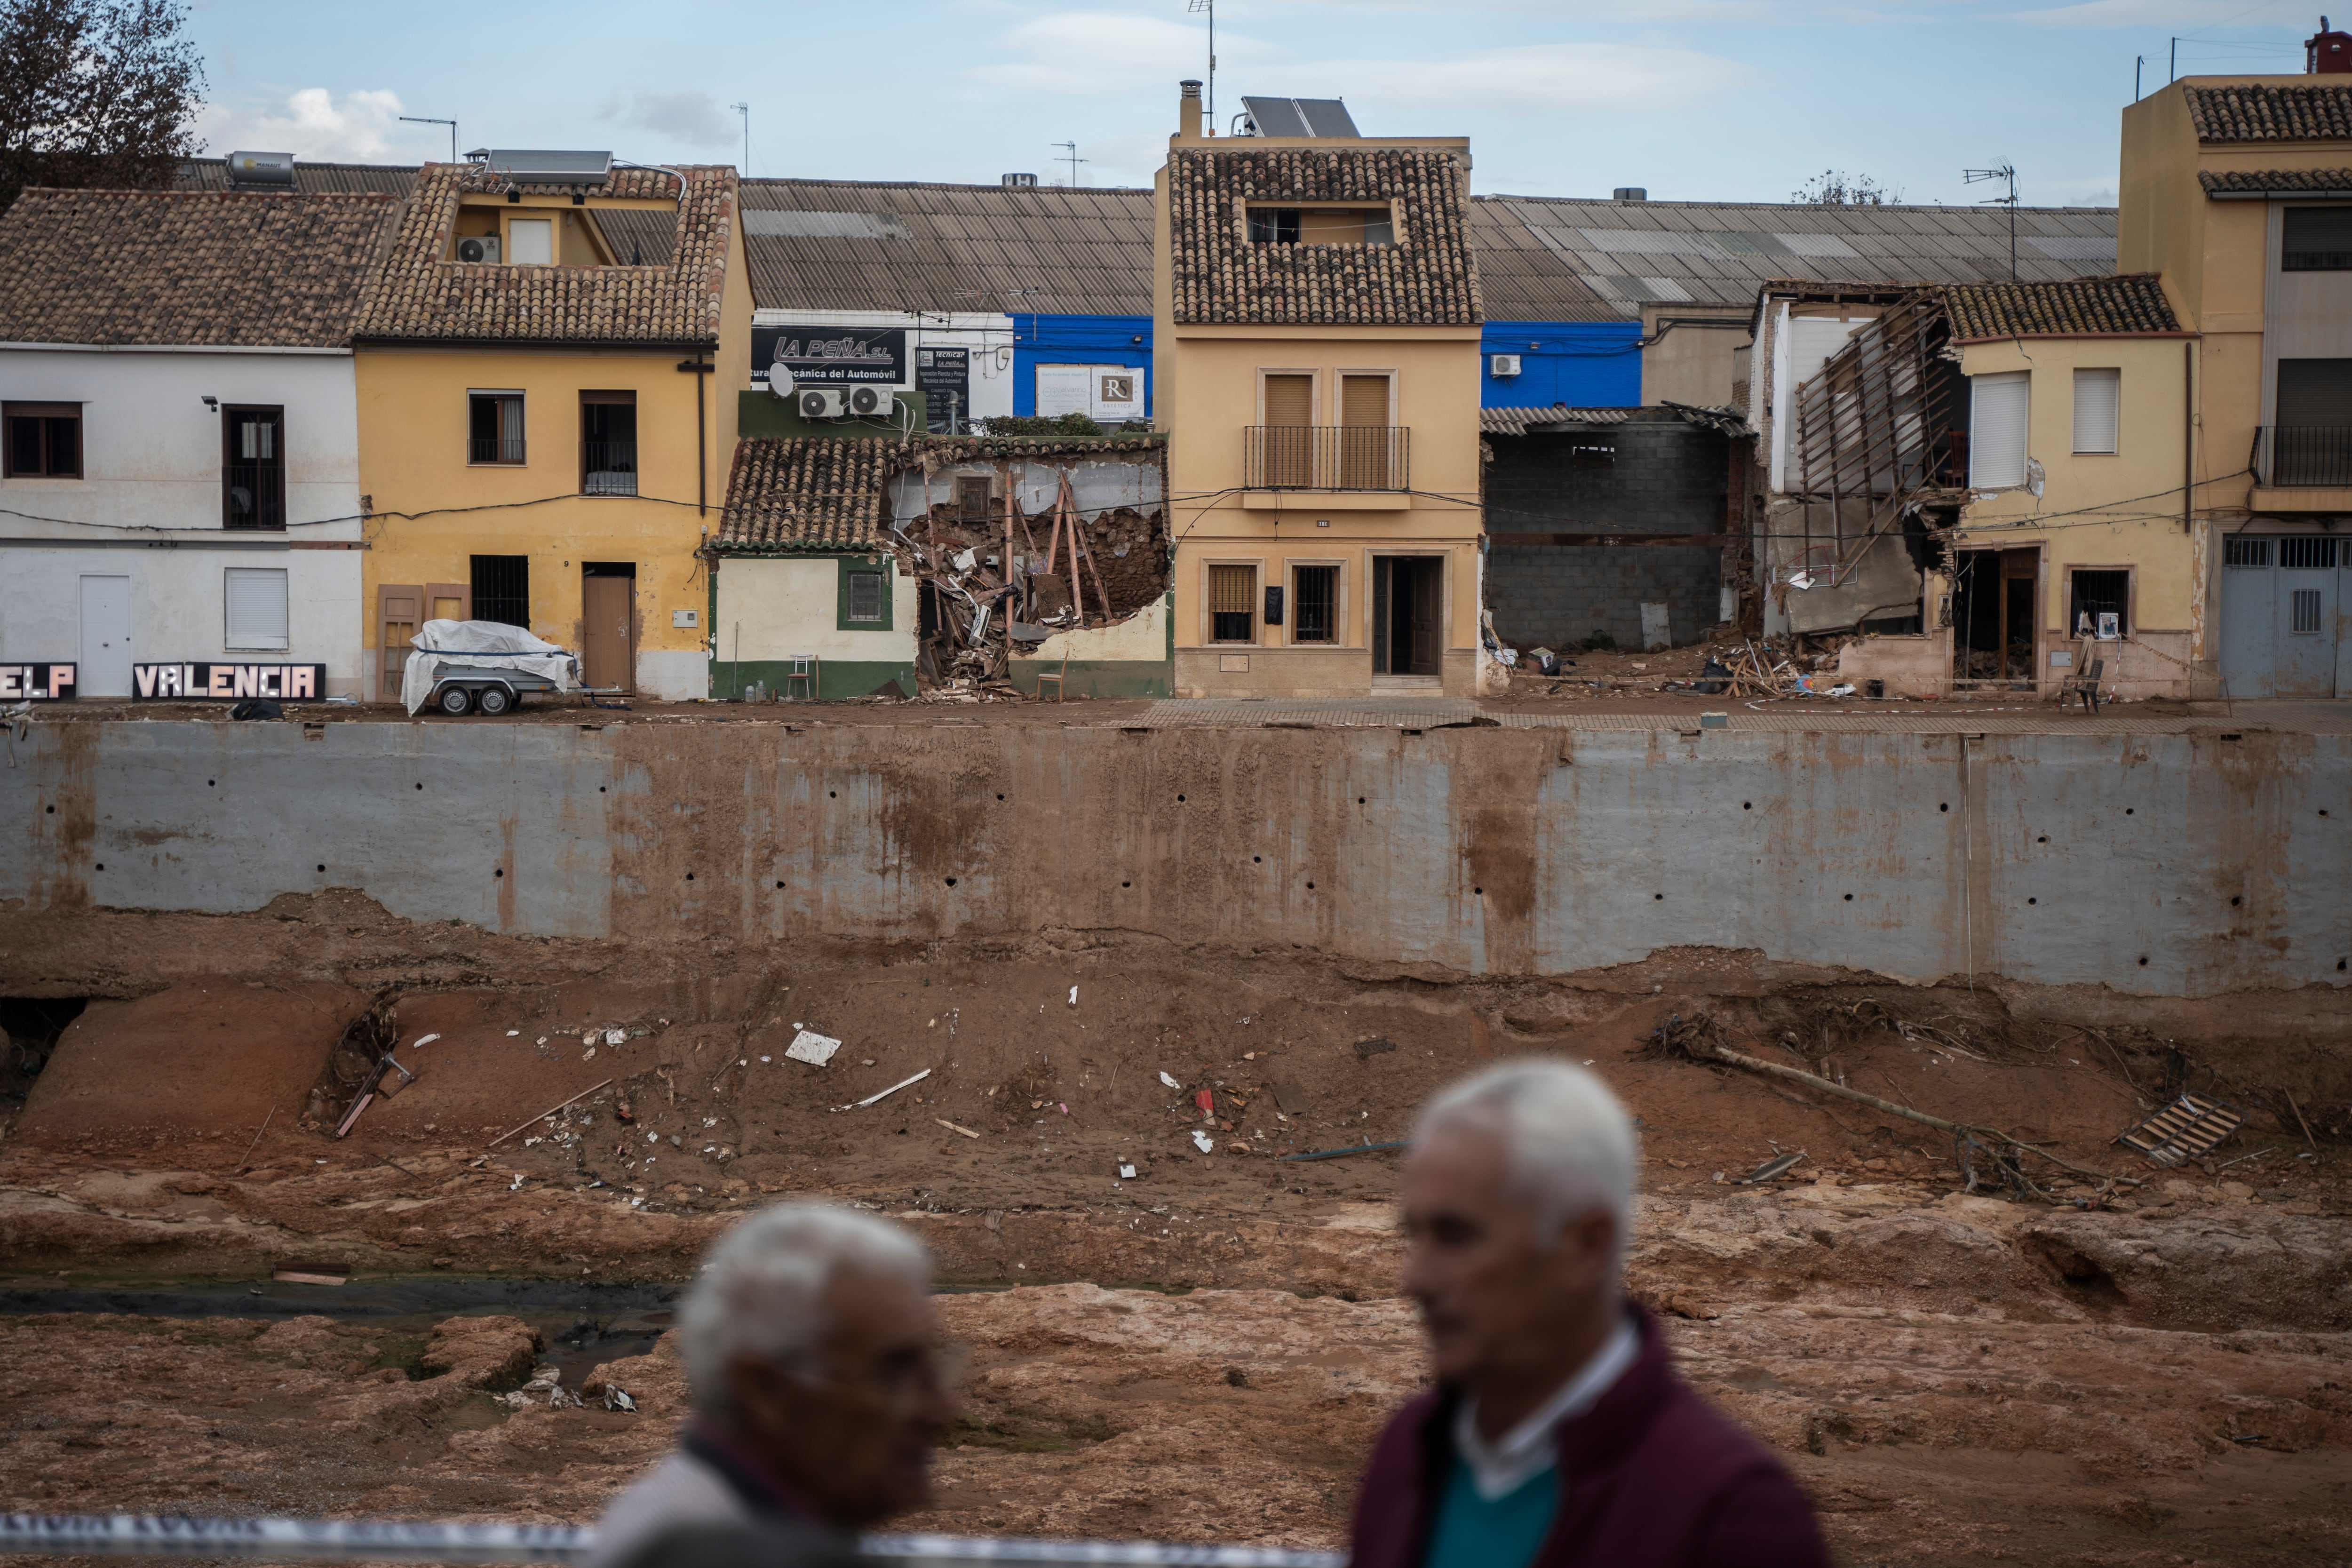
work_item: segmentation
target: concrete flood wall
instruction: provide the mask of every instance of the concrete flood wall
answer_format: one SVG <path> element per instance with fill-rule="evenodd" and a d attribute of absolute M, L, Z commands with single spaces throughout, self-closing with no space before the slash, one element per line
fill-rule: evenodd
<path fill-rule="evenodd" d="M 1309 949 L 1473 973 L 1559 973 L 1638 960 L 1664 947 L 1719 947 L 1923 981 L 1973 973 L 2169 996 L 2345 983 L 2352 940 L 2352 739 L 2318 736 L 1961 736 L 1444 731 L 1137 730 L 965 725 L 336 723 L 81 722 L 37 726 L 0 774 L 0 815 L 13 840 L 0 871 L 0 908 L 252 911 L 281 894 L 353 887 L 400 915 L 520 932 L 657 942 L 704 936 L 911 941 L 1063 930 L 1138 931 L 1181 943 Z"/>

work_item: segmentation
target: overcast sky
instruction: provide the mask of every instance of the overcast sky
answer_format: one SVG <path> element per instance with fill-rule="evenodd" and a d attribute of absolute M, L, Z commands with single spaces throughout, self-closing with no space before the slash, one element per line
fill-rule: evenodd
<path fill-rule="evenodd" d="M 1222 0 L 1217 8 L 1217 117 L 1227 123 L 1244 94 L 1343 97 L 1366 134 L 1468 134 L 1478 191 L 1604 196 L 1616 185 L 1646 185 L 1653 198 L 1779 201 L 1827 168 L 1871 176 L 1913 202 L 1979 200 L 1962 170 L 2013 161 L 2029 205 L 2113 202 L 2119 110 L 2131 100 L 2136 55 L 2148 89 L 2163 86 L 2176 34 L 2182 73 L 2298 72 L 2316 14 L 2304 5 L 2106 0 L 2045 7 L 1930 0 L 1841 5 L 1798 0 Z M 288 150 L 305 159 L 411 162 L 449 154 L 446 130 L 398 122 L 402 113 L 458 119 L 461 146 L 610 148 L 641 163 L 742 162 L 741 102 L 750 105 L 750 172 L 757 175 L 992 183 L 1010 170 L 1067 182 L 1066 142 L 1076 141 L 1080 184 L 1148 185 L 1175 120 L 1176 81 L 1206 74 L 1207 18 L 1186 0 L 560 0 L 318 5 L 317 0 L 196 0 L 193 28 L 207 61 L 211 102 L 200 129 L 210 150 Z"/>

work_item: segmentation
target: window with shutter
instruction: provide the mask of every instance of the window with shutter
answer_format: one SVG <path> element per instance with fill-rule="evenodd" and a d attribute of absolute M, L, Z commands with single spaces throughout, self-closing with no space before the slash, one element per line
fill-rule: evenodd
<path fill-rule="evenodd" d="M 2275 424 L 2284 429 L 2352 428 L 2352 358 L 2281 359 L 2277 365 Z"/>
<path fill-rule="evenodd" d="M 1254 638 L 1255 569 L 1248 565 L 1211 565 L 1210 570 L 1210 605 L 1212 615 L 1212 640 L 1219 642 L 1249 642 Z"/>
<path fill-rule="evenodd" d="M 2352 206 L 2291 206 L 2284 210 L 2281 270 L 2352 270 Z"/>
<path fill-rule="evenodd" d="M 283 651 L 289 647 L 289 574 L 285 569 L 229 568 L 225 571 L 226 647 L 233 651 Z"/>
<path fill-rule="evenodd" d="M 2084 454 L 2112 454 L 2118 450 L 2120 384 L 2120 369 L 2076 369 L 2074 374 L 2073 451 Z"/>
<path fill-rule="evenodd" d="M 1970 484 L 1982 489 L 2015 488 L 2025 484 L 2029 399 L 2029 372 L 1971 376 Z"/>

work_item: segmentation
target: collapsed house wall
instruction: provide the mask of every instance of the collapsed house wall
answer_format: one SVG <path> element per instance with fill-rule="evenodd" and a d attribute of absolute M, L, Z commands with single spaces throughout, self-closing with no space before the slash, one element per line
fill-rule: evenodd
<path fill-rule="evenodd" d="M 881 942 L 1117 930 L 1186 945 L 1311 950 L 1363 963 L 1470 974 L 1568 974 L 1691 946 L 1753 951 L 1766 961 L 1927 980 L 1976 975 L 2179 997 L 2347 984 L 2352 737 L 2276 733 L 1963 735 L 1702 731 L 1155 730 L 1108 726 L 689 725 L 217 724 L 90 721 L 36 724 L 0 778 L 0 909 L 43 915 L 92 907 L 236 913 L 288 894 L 355 888 L 403 918 L 646 943 L 825 939 Z"/>

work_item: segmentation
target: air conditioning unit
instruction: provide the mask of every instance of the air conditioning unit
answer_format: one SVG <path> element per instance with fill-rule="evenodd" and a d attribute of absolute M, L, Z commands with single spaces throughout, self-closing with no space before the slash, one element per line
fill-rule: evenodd
<path fill-rule="evenodd" d="M 851 389 L 848 395 L 848 405 L 851 413 L 859 417 L 889 418 L 895 413 L 896 396 L 895 389 L 880 386 L 862 385 Z"/>
<path fill-rule="evenodd" d="M 803 419 L 836 419 L 847 415 L 847 395 L 844 390 L 837 388 L 808 388 L 797 393 L 797 410 Z"/>
<path fill-rule="evenodd" d="M 473 263 L 498 263 L 500 258 L 500 240 L 497 236 L 461 238 L 457 243 L 457 253 L 458 261 Z"/>
<path fill-rule="evenodd" d="M 1496 353 L 1490 355 L 1490 374 L 1496 377 L 1514 377 L 1521 374 L 1521 355 L 1514 353 Z"/>

